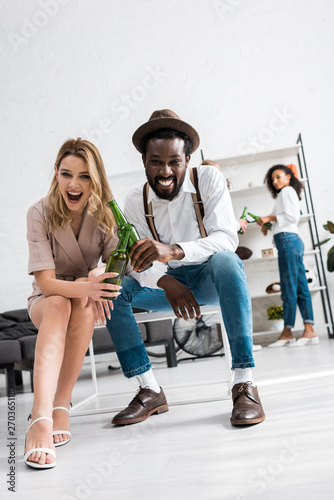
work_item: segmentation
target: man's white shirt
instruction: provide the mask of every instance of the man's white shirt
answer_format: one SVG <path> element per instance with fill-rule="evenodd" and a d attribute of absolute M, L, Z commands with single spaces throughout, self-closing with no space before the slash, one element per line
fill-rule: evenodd
<path fill-rule="evenodd" d="M 207 166 L 198 166 L 197 170 L 198 174 L 198 184 L 204 208 L 204 216 L 203 221 L 208 237 L 201 238 L 200 232 L 191 194 L 196 192 L 187 169 L 184 182 L 177 196 L 172 201 L 160 199 L 149 187 L 148 203 L 152 202 L 152 208 L 155 226 L 161 242 L 165 244 L 178 244 L 183 250 L 185 255 L 182 260 L 172 260 L 167 264 L 172 268 L 187 265 L 193 265 L 205 262 L 216 252 L 227 250 L 235 251 L 238 245 L 238 240 L 235 217 L 229 193 L 224 176 L 215 167 Z M 124 211 L 126 217 L 136 228 L 139 234 L 143 238 L 152 236 L 145 217 L 143 199 L 143 185 L 129 192 L 125 200 Z M 141 284 L 153 287 L 164 272 L 153 267 L 136 278 Z"/>

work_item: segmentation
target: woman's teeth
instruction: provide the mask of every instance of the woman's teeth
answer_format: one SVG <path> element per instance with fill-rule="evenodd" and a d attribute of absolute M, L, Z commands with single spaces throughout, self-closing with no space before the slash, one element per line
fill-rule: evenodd
<path fill-rule="evenodd" d="M 68 191 L 67 193 L 68 195 L 69 200 L 73 202 L 75 202 L 79 200 L 81 198 L 82 194 L 83 193 L 73 193 Z"/>

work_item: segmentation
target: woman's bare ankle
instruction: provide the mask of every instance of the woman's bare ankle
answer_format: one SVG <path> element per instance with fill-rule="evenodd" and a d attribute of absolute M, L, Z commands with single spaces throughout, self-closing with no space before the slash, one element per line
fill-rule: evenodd
<path fill-rule="evenodd" d="M 284 327 L 284 328 L 278 340 L 282 340 L 291 339 L 293 338 L 292 332 L 290 328 Z"/>
<path fill-rule="evenodd" d="M 309 323 L 305 323 L 304 326 L 304 331 L 302 337 L 307 338 L 312 338 L 317 336 L 313 326 L 313 324 Z"/>

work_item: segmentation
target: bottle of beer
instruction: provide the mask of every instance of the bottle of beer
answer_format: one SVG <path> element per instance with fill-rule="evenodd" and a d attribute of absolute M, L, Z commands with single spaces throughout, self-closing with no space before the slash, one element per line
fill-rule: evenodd
<path fill-rule="evenodd" d="M 111 200 L 109 203 L 113 215 L 118 227 L 118 236 L 120 239 L 124 226 L 128 225 L 131 229 L 130 231 L 127 249 L 127 253 L 135 242 L 141 239 L 134 225 L 130 224 L 127 220 L 120 208 L 115 200 Z M 151 267 L 152 267 L 152 263 L 143 270 L 145 271 Z"/>
<path fill-rule="evenodd" d="M 244 207 L 244 209 L 241 217 L 239 218 L 245 220 L 246 220 L 247 212 L 247 207 Z M 240 228 L 238 232 L 238 234 L 244 234 L 244 231 Z"/>
<path fill-rule="evenodd" d="M 131 228 L 130 224 L 124 226 L 116 249 L 112 251 L 109 257 L 105 272 L 113 272 L 118 273 L 118 276 L 111 278 L 107 278 L 102 282 L 105 283 L 120 285 L 122 281 L 125 274 L 129 258 L 127 251 L 128 244 L 129 238 L 131 232 Z M 117 297 L 104 297 L 108 300 L 113 300 Z"/>
<path fill-rule="evenodd" d="M 268 230 L 271 230 L 272 226 L 272 223 L 270 222 L 268 222 L 262 225 Z M 261 217 L 259 216 L 254 215 L 249 212 L 248 211 L 248 215 L 252 217 L 254 220 L 255 221 L 256 221 Z"/>

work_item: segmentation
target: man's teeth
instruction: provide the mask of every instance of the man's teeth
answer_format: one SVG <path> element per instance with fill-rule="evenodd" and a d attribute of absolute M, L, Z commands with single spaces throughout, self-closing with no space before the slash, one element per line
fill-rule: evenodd
<path fill-rule="evenodd" d="M 173 179 L 171 180 L 165 180 L 165 181 L 160 179 L 158 182 L 160 182 L 158 183 L 166 187 L 172 184 L 173 183 Z"/>

